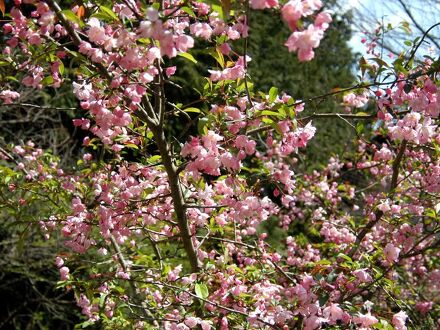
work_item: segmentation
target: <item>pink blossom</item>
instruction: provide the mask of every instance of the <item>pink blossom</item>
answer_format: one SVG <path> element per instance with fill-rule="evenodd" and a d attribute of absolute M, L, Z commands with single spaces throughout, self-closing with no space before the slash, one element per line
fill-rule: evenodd
<path fill-rule="evenodd" d="M 211 151 L 217 151 L 217 144 L 218 142 L 223 140 L 223 137 L 211 130 L 207 132 L 207 134 L 202 137 L 203 146 L 207 149 Z"/>
<path fill-rule="evenodd" d="M 191 317 L 186 317 L 184 323 L 191 329 L 196 327 L 199 323 L 200 319 L 195 317 L 189 316 Z"/>
<path fill-rule="evenodd" d="M 140 36 L 144 38 L 148 38 L 152 36 L 154 28 L 152 22 L 150 21 L 141 21 L 138 28 L 137 32 Z"/>
<path fill-rule="evenodd" d="M 281 10 L 281 14 L 283 19 L 289 26 L 291 30 L 295 31 L 297 22 L 303 15 L 304 9 L 303 4 L 301 0 L 290 0 L 283 6 Z"/>
<path fill-rule="evenodd" d="M 320 12 L 316 17 L 314 24 L 315 26 L 325 30 L 329 27 L 329 23 L 333 22 L 332 21 L 332 18 L 329 12 Z"/>
<path fill-rule="evenodd" d="M 73 93 L 76 95 L 78 99 L 83 100 L 88 100 L 92 97 L 93 89 L 92 85 L 90 84 L 79 84 L 75 82 L 72 83 L 73 89 Z"/>
<path fill-rule="evenodd" d="M 256 9 L 261 9 L 272 8 L 278 6 L 278 0 L 250 0 L 250 4 L 251 8 Z"/>
<path fill-rule="evenodd" d="M 55 263 L 58 268 L 60 268 L 64 265 L 64 261 L 61 257 L 57 256 L 55 260 Z"/>
<path fill-rule="evenodd" d="M 388 161 L 393 159 L 393 154 L 391 150 L 386 146 L 383 146 L 380 150 L 375 153 L 374 158 L 375 161 L 383 160 L 384 161 Z"/>
<path fill-rule="evenodd" d="M 250 155 L 254 153 L 255 152 L 256 142 L 252 140 L 248 139 L 248 137 L 243 135 L 240 135 L 236 137 L 235 145 L 239 148 L 245 150 L 246 154 Z"/>
<path fill-rule="evenodd" d="M 13 26 L 11 24 L 7 23 L 3 25 L 3 30 L 5 34 L 8 34 L 12 32 L 13 30 Z"/>
<path fill-rule="evenodd" d="M 182 265 L 179 265 L 174 268 L 174 269 L 169 272 L 167 276 L 168 280 L 172 282 L 176 281 L 179 275 L 182 270 Z"/>
<path fill-rule="evenodd" d="M 387 260 L 391 263 L 392 263 L 397 261 L 399 257 L 399 254 L 401 250 L 391 243 L 388 243 L 384 249 L 384 252 Z"/>
<path fill-rule="evenodd" d="M 208 330 L 212 329 L 211 324 L 212 326 L 212 322 L 207 320 L 201 320 L 203 321 L 199 321 L 201 322 L 199 323 L 202 329 L 203 330 Z"/>
<path fill-rule="evenodd" d="M 161 56 L 167 56 L 170 58 L 177 56 L 177 51 L 172 33 L 168 31 L 166 31 L 161 35 L 160 42 L 160 46 Z M 187 41 L 188 41 L 183 35 L 179 42 L 179 44 L 182 49 L 181 51 L 185 52 L 185 50 L 183 50 L 187 45 Z"/>
<path fill-rule="evenodd" d="M 194 40 L 192 37 L 185 35 L 181 35 L 179 36 L 178 36 L 175 42 L 176 46 L 176 49 L 181 52 L 187 52 L 188 50 L 189 49 L 194 47 Z"/>
<path fill-rule="evenodd" d="M 385 213 L 390 211 L 391 209 L 390 203 L 389 199 L 386 200 L 380 203 L 377 207 L 379 210 Z"/>
<path fill-rule="evenodd" d="M 394 327 L 395 330 L 406 330 L 407 328 L 405 324 L 406 320 L 408 317 L 408 316 L 404 311 L 400 311 L 399 313 L 393 315 L 392 323 Z"/>
<path fill-rule="evenodd" d="M 366 282 L 370 282 L 373 280 L 371 276 L 366 270 L 366 268 L 362 269 L 359 269 L 352 272 L 360 281 L 366 283 Z"/>
<path fill-rule="evenodd" d="M 339 304 L 337 304 L 331 303 L 329 307 L 324 308 L 323 312 L 323 316 L 327 319 L 329 320 L 330 324 L 335 324 L 338 320 L 342 320 L 343 316 L 343 311 L 339 306 Z"/>
<path fill-rule="evenodd" d="M 238 171 L 240 168 L 241 164 L 239 160 L 230 153 L 228 152 L 224 152 L 220 157 L 221 164 L 226 168 L 231 170 L 234 171 Z"/>
<path fill-rule="evenodd" d="M 433 302 L 431 301 L 423 301 L 421 302 L 417 302 L 415 306 L 418 311 L 422 314 L 426 314 L 431 310 L 433 306 Z"/>
<path fill-rule="evenodd" d="M 60 273 L 60 278 L 63 282 L 64 281 L 69 279 L 69 275 L 70 271 L 68 267 L 64 266 L 59 269 Z"/>
<path fill-rule="evenodd" d="M 167 77 L 169 77 L 175 74 L 177 67 L 175 66 L 170 67 L 166 68 L 166 73 Z"/>
<path fill-rule="evenodd" d="M 146 16 L 149 21 L 154 22 L 158 20 L 159 18 L 159 13 L 156 9 L 152 7 L 148 7 L 147 10 Z"/>
<path fill-rule="evenodd" d="M 12 148 L 12 151 L 19 155 L 23 155 L 27 152 L 26 151 L 22 146 L 14 146 L 14 148 Z"/>
<path fill-rule="evenodd" d="M 220 71 L 208 70 L 208 71 L 211 75 L 210 79 L 213 81 L 228 80 L 235 80 L 240 78 L 244 78 L 245 73 L 244 64 L 244 57 L 239 57 L 238 61 L 236 63 L 233 67 L 227 68 L 222 71 Z M 249 56 L 246 56 L 246 61 L 248 62 L 251 60 Z"/>
<path fill-rule="evenodd" d="M 378 323 L 378 319 L 370 314 L 370 312 L 366 313 L 368 314 L 364 314 L 358 313 L 358 316 L 357 316 L 353 318 L 353 322 L 362 326 L 368 328 L 377 323 Z"/>
<path fill-rule="evenodd" d="M 322 323 L 327 322 L 327 319 L 315 315 L 311 315 L 313 316 L 306 317 L 304 323 L 304 330 L 313 330 L 318 329 L 321 327 Z"/>
<path fill-rule="evenodd" d="M 127 272 L 120 270 L 121 271 L 117 271 L 115 275 L 117 278 L 126 279 L 124 280 L 129 280 L 130 278 L 130 274 Z"/>
<path fill-rule="evenodd" d="M 98 19 L 93 17 L 89 20 L 88 24 L 90 27 L 87 32 L 90 41 L 95 43 L 98 44 L 102 44 L 107 40 L 108 36 L 107 36 L 103 27 L 101 27 L 100 22 Z"/>
<path fill-rule="evenodd" d="M 231 48 L 229 44 L 227 43 L 223 43 L 219 48 L 222 54 L 227 55 L 231 52 Z"/>
<path fill-rule="evenodd" d="M 0 99 L 2 99 L 5 105 L 6 104 L 12 104 L 14 100 L 20 97 L 20 94 L 17 92 L 10 90 L 5 90 L 1 92 L 0 93 Z"/>
<path fill-rule="evenodd" d="M 298 57 L 300 61 L 309 61 L 314 58 L 314 54 L 313 49 L 319 46 L 320 42 L 324 35 L 323 30 L 312 25 L 309 25 L 307 29 L 303 31 L 299 31 L 293 32 L 286 42 L 285 44 L 288 48 L 289 52 L 298 52 Z"/>
<path fill-rule="evenodd" d="M 345 94 L 343 98 L 343 101 L 346 105 L 351 106 L 357 108 L 361 108 L 366 105 L 368 101 L 368 97 L 366 93 L 360 94 L 359 95 L 352 92 Z"/>
<path fill-rule="evenodd" d="M 194 36 L 204 38 L 202 39 L 208 40 L 211 38 L 212 32 L 213 32 L 211 27 L 207 23 L 203 23 L 197 22 L 199 23 L 195 23 L 190 26 L 190 31 Z"/>

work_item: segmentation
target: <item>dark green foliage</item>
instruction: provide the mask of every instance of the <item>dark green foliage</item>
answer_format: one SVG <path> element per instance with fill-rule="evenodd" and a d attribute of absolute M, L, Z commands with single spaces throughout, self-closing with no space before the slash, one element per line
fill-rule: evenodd
<path fill-rule="evenodd" d="M 347 43 L 351 36 L 350 23 L 350 15 L 334 15 L 332 23 L 320 45 L 315 51 L 315 57 L 312 61 L 304 63 L 299 62 L 296 54 L 288 52 L 287 48 L 282 46 L 291 33 L 286 24 L 279 19 L 274 19 L 274 14 L 268 11 L 252 11 L 250 22 L 250 36 L 248 46 L 248 52 L 252 59 L 249 66 L 249 72 L 256 89 L 268 92 L 272 86 L 278 87 L 279 91 L 283 91 L 295 98 L 295 100 L 304 100 L 331 92 L 334 88 L 340 88 L 352 85 L 354 80 L 352 68 L 355 63 L 355 57 Z M 353 129 L 339 119 L 320 119 L 313 122 L 317 129 L 317 135 L 307 150 L 308 166 L 312 164 L 318 165 L 326 162 L 330 155 L 330 149 L 337 154 L 343 152 L 345 145 L 353 136 Z M 343 110 L 338 100 L 327 98 L 314 101 L 307 104 L 305 111 L 302 115 L 306 115 L 314 113 L 339 112 Z"/>
<path fill-rule="evenodd" d="M 50 212 L 49 203 L 43 200 L 33 199 L 23 192 L 15 191 L 23 196 L 22 205 L 13 200 L 14 195 L 8 191 L 7 184 L 3 184 L 7 173 L 0 162 L 0 202 L 4 205 L 8 205 L 0 209 L 0 289 L 2 302 L 0 312 L 0 329 L 73 329 L 74 325 L 80 321 L 80 312 L 76 305 L 72 291 L 67 292 L 63 289 L 55 289 L 60 274 L 54 264 L 56 254 L 62 247 L 61 239 L 57 237 L 44 239 L 37 222 L 47 220 L 46 216 Z"/>
<path fill-rule="evenodd" d="M 44 241 L 36 230 L 16 230 L 12 228 L 7 228 L 2 220 L 0 230 L 0 252 L 2 256 L 0 263 L 0 291 L 2 295 L 2 307 L 0 311 L 0 329 L 73 329 L 74 324 L 80 321 L 79 310 L 74 301 L 72 292 L 67 292 L 63 289 L 57 290 L 55 286 L 59 276 L 58 271 L 54 266 L 55 240 Z"/>

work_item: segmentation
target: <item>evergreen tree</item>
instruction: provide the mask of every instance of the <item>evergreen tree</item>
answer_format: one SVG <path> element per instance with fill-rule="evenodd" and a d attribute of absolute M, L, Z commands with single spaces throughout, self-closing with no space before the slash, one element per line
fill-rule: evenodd
<path fill-rule="evenodd" d="M 287 48 L 281 52 L 279 46 L 286 40 L 291 32 L 285 23 L 280 20 L 273 20 L 270 11 L 252 11 L 250 18 L 250 35 L 248 45 L 248 52 L 252 59 L 249 66 L 249 73 L 256 88 L 268 91 L 272 86 L 276 86 L 297 100 L 304 99 L 331 92 L 332 89 L 350 86 L 354 80 L 352 68 L 356 60 L 355 56 L 347 43 L 351 36 L 350 22 L 351 14 L 334 15 L 332 25 L 315 54 L 315 60 L 301 64 L 294 54 L 288 52 Z M 341 153 L 344 149 L 344 142 L 349 141 L 353 134 L 353 129 L 341 121 L 329 119 L 329 121 L 321 120 L 315 123 L 318 133 L 313 141 L 313 145 L 307 152 L 307 160 L 313 162 L 307 166 L 327 160 L 336 143 L 339 147 L 337 152 Z M 304 110 L 311 114 L 315 112 L 334 112 L 341 107 L 333 100 L 317 101 Z"/>

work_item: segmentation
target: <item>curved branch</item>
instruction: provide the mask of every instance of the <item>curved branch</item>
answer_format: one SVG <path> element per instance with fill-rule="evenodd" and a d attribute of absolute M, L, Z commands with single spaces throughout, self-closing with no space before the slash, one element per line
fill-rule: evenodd
<path fill-rule="evenodd" d="M 384 212 L 380 210 L 376 210 L 375 215 L 375 219 L 367 223 L 367 224 L 358 235 L 356 239 L 355 243 L 351 250 L 348 252 L 348 256 L 352 257 L 356 253 L 360 246 L 360 245 L 365 237 L 370 231 L 380 220 L 384 214 Z M 397 181 L 399 173 L 399 168 L 405 151 L 407 146 L 407 141 L 403 140 L 400 147 L 398 154 L 395 159 L 393 163 L 392 168 L 393 169 L 391 182 L 389 191 L 389 195 L 391 198 L 394 194 L 397 186 Z"/>

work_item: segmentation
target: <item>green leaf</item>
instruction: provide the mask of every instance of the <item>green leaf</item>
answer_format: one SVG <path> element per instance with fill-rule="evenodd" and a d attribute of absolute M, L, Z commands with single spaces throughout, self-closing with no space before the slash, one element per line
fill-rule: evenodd
<path fill-rule="evenodd" d="M 133 149 L 138 150 L 139 148 L 137 145 L 132 143 L 127 143 L 129 144 L 125 144 L 125 147 Z"/>
<path fill-rule="evenodd" d="M 408 35 L 410 35 L 412 32 L 410 26 L 410 24 L 406 21 L 404 21 L 400 23 L 400 28 Z"/>
<path fill-rule="evenodd" d="M 18 79 L 16 77 L 12 76 L 6 76 L 5 79 L 8 80 L 16 82 L 18 82 Z"/>
<path fill-rule="evenodd" d="M 107 295 L 108 294 L 101 294 L 99 301 L 99 306 L 100 308 L 104 308 L 105 302 Z"/>
<path fill-rule="evenodd" d="M 269 91 L 269 101 L 270 103 L 274 102 L 276 98 L 278 95 L 278 88 L 276 87 L 271 87 Z"/>
<path fill-rule="evenodd" d="M 342 253 L 339 253 L 337 256 L 337 258 L 342 258 L 350 262 L 353 262 L 352 258 L 349 257 L 349 256 Z"/>
<path fill-rule="evenodd" d="M 60 12 L 65 16 L 65 18 L 68 20 L 72 22 L 77 23 L 80 27 L 84 27 L 85 25 L 83 21 L 74 13 L 71 10 L 67 9 Z"/>
<path fill-rule="evenodd" d="M 177 55 L 185 58 L 189 60 L 194 63 L 197 63 L 197 60 L 189 53 L 181 53 Z"/>
<path fill-rule="evenodd" d="M 44 78 L 41 82 L 41 83 L 43 86 L 47 86 L 53 84 L 54 82 L 54 80 L 52 76 L 48 76 Z"/>
<path fill-rule="evenodd" d="M 118 16 L 110 9 L 109 8 L 104 6 L 100 6 L 100 11 L 101 11 L 107 15 L 114 20 L 118 20 Z"/>
<path fill-rule="evenodd" d="M 278 134 L 283 135 L 283 133 L 280 128 L 278 124 L 276 123 L 271 123 L 270 125 Z"/>
<path fill-rule="evenodd" d="M 183 110 L 185 112 L 199 113 L 201 113 L 201 110 L 197 108 L 193 107 L 190 107 Z"/>
<path fill-rule="evenodd" d="M 161 157 L 160 155 L 157 155 L 153 156 L 147 159 L 147 162 L 151 164 L 154 164 L 160 161 L 161 161 Z"/>
<path fill-rule="evenodd" d="M 194 12 L 190 7 L 185 6 L 181 8 L 181 10 L 188 14 L 191 17 L 196 17 L 195 13 Z"/>
<path fill-rule="evenodd" d="M 329 295 L 325 294 L 321 294 L 323 295 L 319 296 L 319 302 L 320 306 L 324 306 L 327 302 L 329 298 Z"/>
<path fill-rule="evenodd" d="M 398 58 L 393 64 L 397 74 L 400 73 L 408 74 L 408 70 L 403 66 L 403 60 L 402 58 Z"/>
<path fill-rule="evenodd" d="M 225 67 L 225 63 L 223 54 L 221 52 L 217 47 L 215 51 L 213 49 L 210 53 L 210 54 L 218 63 L 222 69 Z"/>
<path fill-rule="evenodd" d="M 237 92 L 242 92 L 246 90 L 246 85 L 245 80 L 242 80 L 238 86 L 237 87 Z M 247 81 L 247 86 L 249 91 L 252 91 L 254 86 L 253 82 Z"/>
<path fill-rule="evenodd" d="M 219 14 L 219 19 L 220 17 L 223 21 L 225 18 L 225 16 L 223 10 L 221 6 L 216 4 L 212 4 L 211 6 L 212 10 Z"/>
<path fill-rule="evenodd" d="M 202 135 L 206 134 L 208 130 L 207 126 L 209 122 L 208 118 L 200 118 L 198 122 L 198 130 L 199 134 L 203 134 Z"/>
<path fill-rule="evenodd" d="M 356 112 L 356 115 L 359 116 L 369 116 L 371 115 L 365 112 Z"/>
<path fill-rule="evenodd" d="M 80 56 L 80 53 L 67 49 L 66 50 L 67 52 L 74 57 L 75 57 L 75 58 Z"/>
<path fill-rule="evenodd" d="M 95 322 L 91 321 L 86 321 L 75 325 L 74 329 L 84 329 L 90 326 L 95 325 Z"/>
<path fill-rule="evenodd" d="M 262 122 L 266 124 L 271 124 L 275 122 L 271 119 L 267 117 L 263 117 L 265 118 L 262 118 Z"/>
<path fill-rule="evenodd" d="M 282 118 L 283 118 L 286 116 L 281 113 L 268 110 L 264 110 L 260 112 L 259 111 L 259 115 L 264 116 L 276 116 Z"/>
<path fill-rule="evenodd" d="M 379 58 L 371 58 L 368 60 L 371 60 L 375 62 L 380 66 L 389 67 L 388 63 Z"/>
<path fill-rule="evenodd" d="M 98 12 L 97 12 L 90 16 L 102 20 L 109 21 L 113 21 L 118 20 L 118 18 L 116 14 L 110 9 L 104 6 L 100 6 Z"/>
<path fill-rule="evenodd" d="M 361 70 L 362 76 L 364 76 L 365 72 L 368 67 L 368 65 L 364 57 L 361 57 L 359 61 L 359 66 Z"/>
<path fill-rule="evenodd" d="M 356 125 L 356 131 L 358 135 L 362 134 L 364 131 L 364 124 L 360 122 Z"/>
<path fill-rule="evenodd" d="M 373 325 L 373 328 L 378 329 L 388 330 L 392 330 L 394 329 L 392 325 L 389 324 L 386 320 L 382 319 L 381 318 L 380 322 Z"/>
<path fill-rule="evenodd" d="M 64 74 L 65 70 L 65 68 L 63 63 L 60 59 L 59 61 L 60 63 L 59 68 L 59 72 L 62 76 Z"/>
<path fill-rule="evenodd" d="M 207 287 L 206 284 L 202 283 L 196 283 L 195 286 L 195 292 L 197 296 L 198 297 L 204 299 L 205 299 L 209 296 L 209 292 Z"/>

